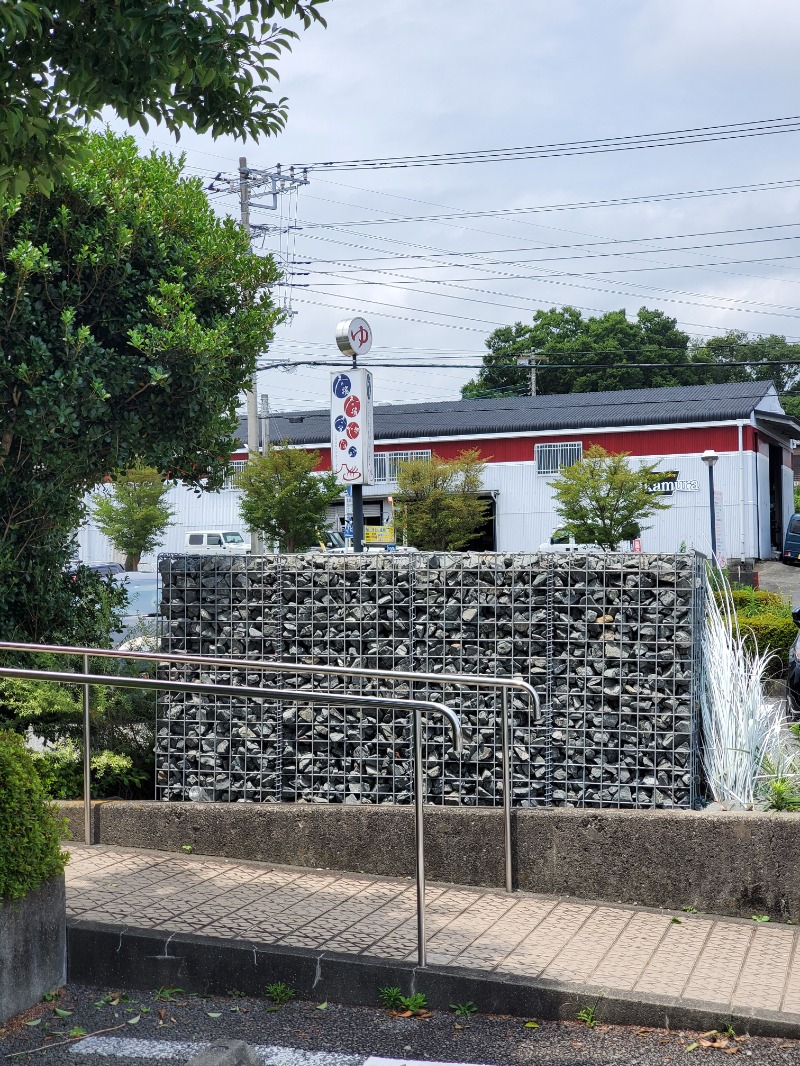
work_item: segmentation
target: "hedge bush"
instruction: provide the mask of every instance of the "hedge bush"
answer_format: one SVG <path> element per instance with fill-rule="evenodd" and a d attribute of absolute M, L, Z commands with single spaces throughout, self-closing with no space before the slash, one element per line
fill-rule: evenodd
<path fill-rule="evenodd" d="M 32 752 L 34 765 L 47 795 L 52 798 L 66 800 L 83 798 L 83 756 L 79 747 L 73 741 L 68 740 L 42 752 Z M 105 750 L 93 754 L 91 758 L 91 795 L 96 799 L 118 796 L 128 799 L 139 793 L 148 776 L 136 768 L 130 756 Z"/>
<path fill-rule="evenodd" d="M 20 899 L 34 890 L 44 881 L 63 872 L 68 855 L 61 851 L 60 839 L 63 822 L 47 799 L 32 759 L 20 735 L 3 731 L 0 735 L 0 899 Z"/>
<path fill-rule="evenodd" d="M 771 653 L 776 656 L 768 668 L 768 673 L 775 678 L 785 675 L 789 650 L 798 637 L 798 628 L 793 622 L 790 614 L 765 613 L 748 616 L 738 613 L 740 630 L 750 647 L 760 654 Z"/>

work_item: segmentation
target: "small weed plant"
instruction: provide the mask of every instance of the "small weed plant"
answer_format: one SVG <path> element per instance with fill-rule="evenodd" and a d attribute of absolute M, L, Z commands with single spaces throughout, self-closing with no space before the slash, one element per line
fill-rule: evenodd
<path fill-rule="evenodd" d="M 177 1001 L 177 996 L 184 994 L 184 990 L 182 988 L 165 986 L 158 989 L 154 994 L 154 998 L 160 1002 L 168 1002 L 172 1003 Z"/>
<path fill-rule="evenodd" d="M 583 1007 L 578 1011 L 576 1016 L 578 1020 L 582 1022 L 589 1028 L 594 1028 L 597 1022 L 596 1009 L 596 1004 L 594 1005 L 587 1005 Z"/>
<path fill-rule="evenodd" d="M 388 1010 L 397 1010 L 402 1008 L 404 999 L 401 989 L 393 986 L 379 989 L 379 999 L 382 1006 Z"/>
<path fill-rule="evenodd" d="M 295 996 L 295 990 L 282 981 L 278 981 L 269 985 L 266 990 L 267 994 L 272 1001 L 274 1005 L 279 1007 L 286 1004 Z"/>
<path fill-rule="evenodd" d="M 430 1017 L 425 993 L 414 993 L 408 996 L 403 995 L 400 989 L 396 987 L 384 987 L 379 990 L 379 999 L 384 1008 L 395 1013 L 407 1016 Z"/>
<path fill-rule="evenodd" d="M 477 1008 L 472 1000 L 462 1003 L 450 1004 L 450 1008 L 456 1017 L 461 1018 L 469 1018 L 477 1012 Z"/>

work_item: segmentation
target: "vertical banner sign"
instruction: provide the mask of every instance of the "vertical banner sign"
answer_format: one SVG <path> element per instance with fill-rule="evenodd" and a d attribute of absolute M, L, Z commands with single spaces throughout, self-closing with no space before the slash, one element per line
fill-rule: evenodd
<path fill-rule="evenodd" d="M 715 528 L 717 558 L 720 568 L 725 568 L 727 565 L 727 557 L 724 533 L 724 500 L 722 491 L 715 490 L 714 495 L 714 506 Z"/>
<path fill-rule="evenodd" d="M 331 468 L 341 485 L 371 485 L 374 479 L 373 398 L 372 374 L 367 370 L 351 368 L 331 373 Z"/>

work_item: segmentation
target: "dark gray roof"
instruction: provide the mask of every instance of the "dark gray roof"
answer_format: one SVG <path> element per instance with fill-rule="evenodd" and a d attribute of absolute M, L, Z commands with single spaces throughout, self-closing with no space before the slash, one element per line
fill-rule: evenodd
<path fill-rule="evenodd" d="M 409 404 L 378 405 L 374 409 L 374 431 L 376 440 L 532 432 L 542 433 L 564 429 L 584 430 L 605 427 L 639 426 L 748 419 L 774 386 L 768 381 L 527 397 L 473 399 Z M 328 409 L 273 413 L 270 418 L 270 437 L 273 442 L 324 445 L 331 437 Z M 246 432 L 242 423 L 239 436 L 246 443 Z"/>

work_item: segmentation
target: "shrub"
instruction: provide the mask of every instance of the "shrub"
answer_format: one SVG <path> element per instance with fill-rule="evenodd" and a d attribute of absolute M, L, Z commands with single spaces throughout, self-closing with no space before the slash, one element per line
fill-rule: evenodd
<path fill-rule="evenodd" d="M 32 752 L 33 761 L 46 793 L 53 799 L 72 799 L 81 798 L 83 793 L 83 758 L 81 749 L 73 742 L 68 740 L 42 752 Z M 96 799 L 114 796 L 129 798 L 140 790 L 147 779 L 147 775 L 136 769 L 130 756 L 105 750 L 91 756 L 91 796 Z"/>
<path fill-rule="evenodd" d="M 43 787 L 21 737 L 13 733 L 3 731 L 0 735 L 0 899 L 20 899 L 37 888 L 44 881 L 63 872 L 68 855 L 60 850 L 61 822 L 52 806 L 46 799 Z"/>
<path fill-rule="evenodd" d="M 747 616 L 739 612 L 738 618 L 741 631 L 747 642 L 760 654 L 770 652 L 777 656 L 770 665 L 769 672 L 774 676 L 781 676 L 785 673 L 787 656 L 798 635 L 798 627 L 793 623 L 790 612 L 785 614 L 766 613 Z"/>
<path fill-rule="evenodd" d="M 747 587 L 730 590 L 730 598 L 737 613 L 741 616 L 749 617 L 762 614 L 775 614 L 791 616 L 791 605 L 777 593 L 765 591 Z M 718 592 L 717 597 L 718 603 L 722 598 Z"/>
<path fill-rule="evenodd" d="M 93 750 L 118 756 L 127 761 L 115 765 L 107 760 L 97 765 L 96 773 L 107 780 L 101 792 L 92 791 L 96 796 L 124 794 L 130 799 L 148 793 L 152 782 L 155 735 L 155 696 L 149 691 L 94 685 L 91 691 L 90 715 Z M 56 750 L 64 748 L 60 754 L 40 763 L 37 768 L 47 779 L 47 791 L 57 799 L 81 794 L 82 785 L 72 792 L 70 764 L 80 762 L 80 758 L 68 750 L 70 744 L 80 752 L 83 738 L 82 687 L 42 681 L 16 679 L 0 679 L 0 729 L 10 729 L 26 737 L 29 731 L 54 747 L 46 753 L 52 757 Z M 155 664 L 145 666 L 134 660 L 92 660 L 89 668 L 96 673 L 116 673 L 134 676 L 152 676 Z M 47 669 L 67 670 L 76 665 L 82 668 L 81 661 L 37 654 L 19 664 Z"/>

